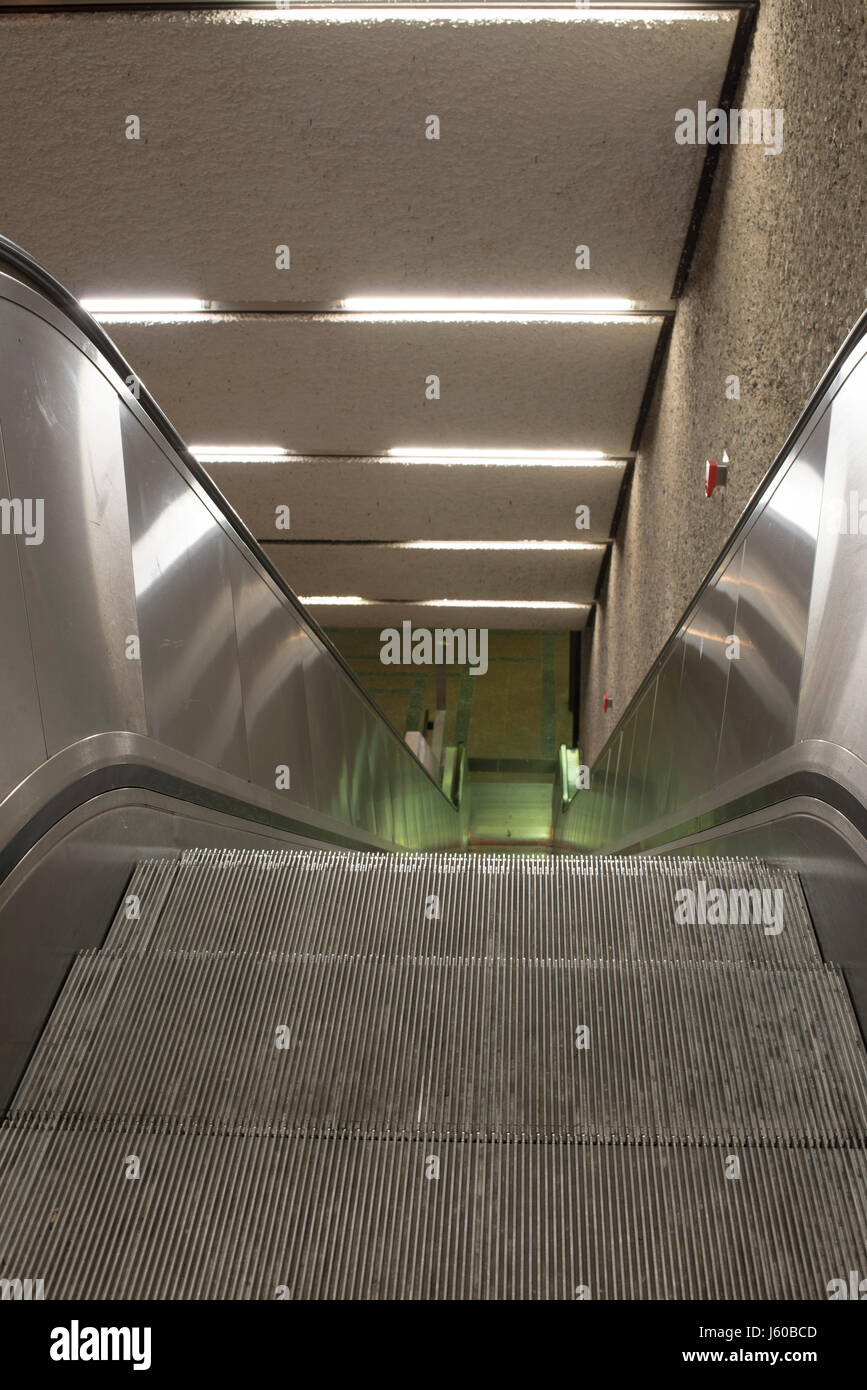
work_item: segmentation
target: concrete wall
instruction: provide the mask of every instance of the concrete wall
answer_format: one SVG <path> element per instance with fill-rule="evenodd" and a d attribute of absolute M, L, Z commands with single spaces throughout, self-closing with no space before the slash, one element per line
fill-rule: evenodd
<path fill-rule="evenodd" d="M 607 587 L 585 648 L 581 732 L 584 755 L 594 760 L 790 431 L 818 379 L 866 303 L 867 273 L 864 176 L 867 73 L 867 9 L 860 0 L 763 0 L 735 106 L 784 110 L 784 145 L 779 156 L 765 155 L 761 147 L 733 146 L 722 151 L 689 282 L 679 306 L 668 354 L 639 452 L 630 497 L 617 535 Z M 726 500 L 704 498 L 704 459 L 719 458 L 724 447 L 732 459 Z M 727 375 L 740 377 L 740 400 L 725 399 Z M 603 713 L 603 694 L 613 695 L 614 708 Z"/>

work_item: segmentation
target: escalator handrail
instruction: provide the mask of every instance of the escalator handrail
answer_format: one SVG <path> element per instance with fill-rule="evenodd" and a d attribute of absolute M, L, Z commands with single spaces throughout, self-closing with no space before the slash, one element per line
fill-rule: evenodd
<path fill-rule="evenodd" d="M 247 549 L 292 607 L 304 627 L 336 662 L 357 691 L 400 746 L 404 754 L 413 760 L 423 774 L 453 810 L 453 804 L 435 779 L 409 749 L 404 740 L 367 691 L 337 648 L 312 616 L 305 608 L 203 466 L 190 451 L 167 417 L 105 331 L 61 283 L 29 253 L 0 233 L 0 272 L 9 267 L 16 277 L 43 295 L 81 331 L 105 358 L 124 384 L 131 375 L 137 383 L 136 401 L 173 450 L 180 455 L 184 463 Z"/>

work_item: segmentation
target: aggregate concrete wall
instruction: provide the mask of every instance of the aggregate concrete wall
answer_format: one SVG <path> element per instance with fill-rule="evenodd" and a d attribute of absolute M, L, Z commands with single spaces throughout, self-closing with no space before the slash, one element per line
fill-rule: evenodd
<path fill-rule="evenodd" d="M 581 739 L 586 758 L 594 760 L 790 431 L 820 376 L 864 307 L 867 294 L 867 218 L 865 214 L 865 125 L 867 114 L 867 8 L 861 0 L 763 0 L 735 106 L 784 111 L 784 147 L 777 157 L 752 144 L 723 147 L 689 282 L 679 306 L 668 354 L 638 456 L 630 497 L 618 530 L 608 582 L 597 612 L 594 632 L 584 639 Z M 732 459 L 726 500 L 704 498 L 704 462 L 719 457 L 725 447 Z M 740 399 L 726 399 L 726 377 L 739 376 Z M 613 709 L 603 712 L 604 694 L 614 696 Z"/>

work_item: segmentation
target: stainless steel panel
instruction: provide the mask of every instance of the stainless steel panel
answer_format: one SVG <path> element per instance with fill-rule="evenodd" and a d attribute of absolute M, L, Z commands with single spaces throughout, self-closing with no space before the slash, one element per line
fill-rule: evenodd
<path fill-rule="evenodd" d="M 398 845 L 409 847 L 409 829 L 407 799 L 405 795 L 405 779 L 407 775 L 404 763 L 404 756 L 397 744 L 393 740 L 389 758 L 389 776 L 392 797 L 394 840 Z"/>
<path fill-rule="evenodd" d="M 98 368 L 60 332 L 20 305 L 4 299 L 0 338 L 0 407 L 11 496 L 44 501 L 44 541 L 18 546 L 47 751 L 52 754 L 83 737 L 111 729 L 146 731 L 141 666 L 126 656 L 126 640 L 137 628 L 117 394 Z"/>
<path fill-rule="evenodd" d="M 736 605 L 742 558 L 740 549 L 702 598 L 690 619 L 683 638 L 684 652 L 678 720 L 679 730 L 669 796 L 671 806 L 683 804 L 713 786 L 718 756 L 729 669 L 735 663 L 727 657 L 727 639 L 734 634 Z"/>
<path fill-rule="evenodd" d="M 351 818 L 355 824 L 373 825 L 370 803 L 370 775 L 367 755 L 366 726 L 370 713 L 362 704 L 361 698 L 353 686 L 341 681 L 339 690 L 342 716 L 344 760 L 347 776 L 347 788 Z"/>
<path fill-rule="evenodd" d="M 591 767 L 589 790 L 574 799 L 569 809 L 569 822 L 570 832 L 575 834 L 577 842 L 589 852 L 594 852 L 600 841 L 599 828 L 601 809 L 604 799 L 605 769 L 605 753 Z"/>
<path fill-rule="evenodd" d="M 392 740 L 381 721 L 376 721 L 373 728 L 370 746 L 370 759 L 373 779 L 371 795 L 377 834 L 389 840 L 393 839 L 394 821 L 388 758 L 388 747 Z"/>
<path fill-rule="evenodd" d="M 645 777 L 644 818 L 651 821 L 665 814 L 668 803 L 672 760 L 678 736 L 677 723 L 677 711 L 684 654 L 684 644 L 679 641 L 664 663 L 659 673 Z"/>
<path fill-rule="evenodd" d="M 0 687 L 0 799 L 46 757 L 46 747 L 43 733 L 33 658 L 15 535 L 0 533 L 0 641 L 3 653 L 3 677 Z M 0 497 L 12 498 L 3 451 L 2 425 L 0 420 Z"/>
<path fill-rule="evenodd" d="M 846 780 L 841 769 L 847 759 L 860 770 L 867 762 L 867 723 L 864 688 L 867 677 L 867 427 L 867 344 L 861 321 L 796 434 L 729 552 L 725 569 L 709 581 L 628 720 L 638 719 L 628 779 L 612 768 L 607 750 L 593 767 L 593 784 L 605 788 L 602 812 L 578 797 L 559 821 L 558 843 L 603 849 L 617 840 L 617 824 L 628 826 L 628 836 L 657 846 L 684 832 L 679 820 L 703 827 L 746 787 L 756 795 L 767 760 L 774 758 L 774 777 L 784 776 L 785 759 L 792 757 L 798 772 L 821 775 L 866 804 L 858 775 Z M 633 818 L 636 754 L 647 730 L 645 709 L 655 688 L 639 816 Z M 725 639 L 732 633 L 740 640 L 740 655 L 727 660 Z M 610 812 L 612 794 L 626 805 Z"/>
<path fill-rule="evenodd" d="M 122 424 L 143 674 L 149 733 L 156 739 L 243 778 L 250 775 L 245 735 L 227 537 L 200 496 L 192 489 L 129 411 L 124 410 Z"/>
<path fill-rule="evenodd" d="M 867 429 L 864 422 L 867 397 L 867 355 L 861 359 L 831 406 L 827 435 L 827 451 L 823 497 L 797 729 L 798 739 L 821 738 L 842 745 L 867 762 L 867 626 L 864 609 L 867 592 Z"/>
<path fill-rule="evenodd" d="M 611 743 L 608 759 L 604 800 L 601 814 L 600 827 L 601 842 L 604 843 L 611 839 L 611 828 L 616 800 L 616 788 L 617 788 L 622 735 L 617 732 Z"/>
<path fill-rule="evenodd" d="M 741 643 L 740 659 L 729 663 L 730 668 L 719 760 L 719 783 L 723 782 L 789 746 L 794 741 L 822 488 L 821 472 L 827 445 L 827 411 L 799 457 L 792 463 L 746 536 L 734 630 Z"/>
<path fill-rule="evenodd" d="M 304 656 L 312 651 L 313 643 L 285 602 L 280 599 L 239 551 L 229 558 L 245 720 L 252 782 L 275 791 L 276 770 L 281 764 L 290 767 L 290 785 L 287 796 L 308 806 L 316 806 L 304 677 Z"/>
<path fill-rule="evenodd" d="M 0 485 L 5 496 L 45 500 L 45 544 L 30 546 L 14 536 L 0 538 L 0 615 L 9 650 L 4 664 L 0 715 L 7 733 L 0 759 L 0 795 L 31 775 L 51 753 L 62 753 L 95 736 L 151 735 L 142 756 L 160 764 L 160 743 L 205 765 L 192 776 L 206 786 L 218 770 L 275 794 L 275 769 L 283 762 L 291 768 L 291 799 L 375 835 L 378 824 L 428 849 L 459 841 L 462 821 L 339 664 L 268 577 L 170 445 L 127 393 L 110 366 L 58 309 L 32 290 L 3 276 L 0 399 L 6 454 Z M 141 660 L 127 658 L 127 638 L 138 635 Z M 264 803 L 258 791 L 251 799 L 260 815 Z"/>
<path fill-rule="evenodd" d="M 592 800 L 588 807 L 590 815 L 590 830 L 589 847 L 595 848 L 602 844 L 602 820 L 606 802 L 605 796 L 608 772 L 608 752 L 605 752 L 592 769 L 591 778 Z"/>
<path fill-rule="evenodd" d="M 306 703 L 316 808 L 338 819 L 347 821 L 351 820 L 350 775 L 346 757 L 342 703 L 342 676 L 337 677 L 328 654 L 311 642 L 303 658 Z"/>
<path fill-rule="evenodd" d="M 609 839 L 619 839 L 622 835 L 629 797 L 630 780 L 635 734 L 635 720 L 633 714 L 624 722 L 615 797 L 609 831 Z"/>
<path fill-rule="evenodd" d="M 655 681 L 641 696 L 632 721 L 634 732 L 622 832 L 626 834 L 641 823 L 642 808 L 644 797 L 646 768 L 655 694 Z"/>

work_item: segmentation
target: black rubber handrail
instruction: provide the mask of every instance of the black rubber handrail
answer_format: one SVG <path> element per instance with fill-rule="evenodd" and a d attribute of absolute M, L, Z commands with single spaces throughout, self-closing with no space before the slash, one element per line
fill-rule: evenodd
<path fill-rule="evenodd" d="M 137 383 L 136 400 L 173 450 L 181 456 L 185 464 L 261 567 L 288 601 L 304 625 L 336 662 L 370 708 L 451 809 L 455 809 L 451 800 L 411 750 L 359 680 L 339 651 L 302 604 L 205 469 L 189 450 L 181 437 L 107 334 L 72 294 L 26 251 L 8 238 L 0 234 L 0 271 L 5 266 L 11 269 L 16 277 L 42 294 L 72 322 L 100 352 L 124 383 L 131 375 Z"/>

